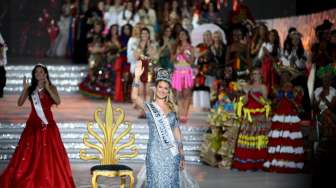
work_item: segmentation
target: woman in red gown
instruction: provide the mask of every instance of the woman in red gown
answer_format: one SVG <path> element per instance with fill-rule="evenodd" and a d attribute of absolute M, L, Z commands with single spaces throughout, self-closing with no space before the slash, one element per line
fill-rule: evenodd
<path fill-rule="evenodd" d="M 48 188 L 71 188 L 75 187 L 67 154 L 62 142 L 59 131 L 51 111 L 51 107 L 53 104 L 60 105 L 60 100 L 55 86 L 50 83 L 49 77 L 47 69 L 44 65 L 39 64 L 34 67 L 32 74 L 32 81 L 30 87 L 25 77 L 23 81 L 23 90 L 21 95 L 18 100 L 18 106 L 22 106 L 28 97 L 30 102 L 31 102 L 32 110 L 15 151 L 6 169 L 0 177 L 0 188 L 35 188 L 39 187 Z"/>

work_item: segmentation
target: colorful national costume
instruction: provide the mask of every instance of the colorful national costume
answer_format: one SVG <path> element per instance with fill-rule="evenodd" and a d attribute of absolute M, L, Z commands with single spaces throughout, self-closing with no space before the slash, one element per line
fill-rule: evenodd
<path fill-rule="evenodd" d="M 269 127 L 267 119 L 270 112 L 270 105 L 264 100 L 261 91 L 253 91 L 248 94 L 247 102 L 244 107 L 241 100 L 237 105 L 237 113 L 238 117 L 245 116 L 242 117 L 242 121 L 239 133 L 232 165 L 232 169 L 245 170 L 261 170 L 267 155 L 267 134 L 269 130 Z M 251 93 L 252 93 L 261 100 L 265 104 L 261 104 L 252 97 Z"/>
<path fill-rule="evenodd" d="M 266 162 L 265 161 L 264 166 L 267 171 L 276 172 L 286 173 L 291 172 L 297 172 L 301 171 L 304 165 L 304 143 L 303 136 L 301 130 L 300 124 L 300 119 L 298 116 L 298 107 L 296 103 L 292 85 L 289 83 L 277 92 L 277 105 L 274 110 L 273 113 L 271 130 L 268 135 L 269 140 L 268 145 L 268 154 Z"/>

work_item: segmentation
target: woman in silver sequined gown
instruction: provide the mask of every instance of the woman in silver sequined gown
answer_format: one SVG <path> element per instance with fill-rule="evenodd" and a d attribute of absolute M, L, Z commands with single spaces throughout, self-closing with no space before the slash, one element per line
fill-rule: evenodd
<path fill-rule="evenodd" d="M 150 188 L 154 187 L 156 188 L 160 187 L 165 188 L 171 187 L 172 188 L 179 188 L 179 170 L 180 156 L 178 155 L 174 157 L 169 150 L 162 148 L 161 141 L 155 127 L 153 118 L 147 108 L 145 111 L 148 122 L 149 134 L 148 145 L 147 143 L 146 165 L 147 187 Z M 176 120 L 176 115 L 173 111 L 167 114 L 170 126 L 172 129 L 179 128 Z"/>
<path fill-rule="evenodd" d="M 149 102 L 144 102 L 138 94 L 140 80 L 140 77 L 143 72 L 142 62 L 138 62 L 136 66 L 132 92 L 132 101 L 145 110 L 148 123 L 149 135 L 146 158 L 146 187 L 151 188 L 180 188 L 180 183 L 179 178 L 180 170 L 184 170 L 184 154 L 181 139 L 181 133 L 177 122 L 176 113 L 176 106 L 173 102 L 170 84 L 170 74 L 165 70 L 157 72 L 156 83 L 156 87 L 153 101 Z M 175 156 L 171 150 L 166 148 L 159 134 L 158 127 L 165 125 L 161 124 L 156 124 L 148 104 L 154 104 L 159 111 L 160 111 L 167 117 L 169 125 L 168 130 L 170 126 L 174 138 L 172 139 L 177 149 L 176 155 Z M 166 71 L 162 77 L 164 71 Z"/>

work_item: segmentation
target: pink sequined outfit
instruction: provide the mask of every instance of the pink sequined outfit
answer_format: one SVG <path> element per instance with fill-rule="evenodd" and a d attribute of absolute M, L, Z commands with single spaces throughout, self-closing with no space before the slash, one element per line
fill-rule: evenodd
<path fill-rule="evenodd" d="M 178 54 L 176 59 L 177 59 L 178 64 L 175 65 L 175 68 L 172 77 L 172 87 L 178 91 L 182 91 L 184 89 L 192 88 L 193 86 L 193 74 L 191 66 L 187 64 L 186 59 L 186 55 L 185 53 L 182 53 Z"/>

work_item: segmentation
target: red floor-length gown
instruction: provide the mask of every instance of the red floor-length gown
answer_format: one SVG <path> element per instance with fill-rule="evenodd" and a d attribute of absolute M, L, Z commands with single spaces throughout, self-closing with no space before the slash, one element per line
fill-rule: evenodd
<path fill-rule="evenodd" d="M 71 188 L 75 187 L 68 157 L 62 142 L 59 131 L 51 111 L 51 107 L 54 103 L 52 99 L 46 90 L 39 91 L 39 95 L 41 103 L 45 115 L 48 121 L 48 125 L 44 128 L 41 120 L 38 116 L 32 104 L 32 110 L 15 151 L 6 169 L 0 178 L 0 187 L 3 188 Z"/>

